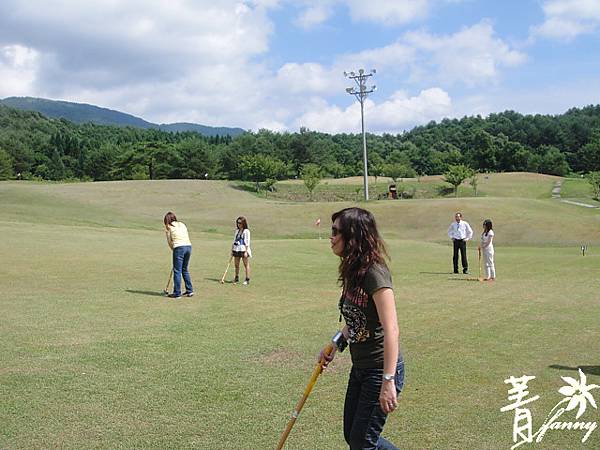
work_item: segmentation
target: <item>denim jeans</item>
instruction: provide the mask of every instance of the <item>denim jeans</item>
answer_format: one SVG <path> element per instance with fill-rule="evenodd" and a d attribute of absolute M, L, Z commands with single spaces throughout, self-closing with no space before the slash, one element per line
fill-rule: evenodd
<path fill-rule="evenodd" d="M 193 292 L 193 288 L 191 278 L 188 269 L 192 248 L 191 246 L 182 246 L 173 248 L 173 283 L 174 289 L 173 293 L 176 295 L 181 295 L 181 278 L 183 274 L 184 281 L 187 292 Z"/>
<path fill-rule="evenodd" d="M 383 379 L 383 369 L 360 369 L 352 366 L 348 383 L 344 408 L 344 437 L 349 446 L 350 450 L 399 450 L 392 443 L 380 436 L 387 417 L 379 405 L 379 396 Z M 404 362 L 401 357 L 397 362 L 395 381 L 397 394 L 401 392 L 404 382 Z"/>

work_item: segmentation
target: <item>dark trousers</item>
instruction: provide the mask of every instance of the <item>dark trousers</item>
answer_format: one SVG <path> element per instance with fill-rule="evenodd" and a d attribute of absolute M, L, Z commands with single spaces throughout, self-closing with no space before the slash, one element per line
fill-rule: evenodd
<path fill-rule="evenodd" d="M 464 274 L 468 271 L 468 267 L 466 247 L 466 240 L 453 239 L 453 268 L 455 273 L 458 273 L 458 256 L 459 250 L 461 255 L 461 261 Z"/>
<path fill-rule="evenodd" d="M 387 417 L 379 405 L 379 396 L 382 383 L 383 369 L 359 369 L 353 366 L 350 373 L 344 407 L 344 436 L 350 450 L 399 450 L 391 443 L 380 436 Z M 404 382 L 404 363 L 401 358 L 397 363 L 395 381 L 397 393 L 401 392 Z"/>

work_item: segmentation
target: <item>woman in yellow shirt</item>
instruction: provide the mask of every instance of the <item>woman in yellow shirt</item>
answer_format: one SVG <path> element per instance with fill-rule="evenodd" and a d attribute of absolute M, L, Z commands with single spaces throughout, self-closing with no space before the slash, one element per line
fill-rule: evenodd
<path fill-rule="evenodd" d="M 182 295 L 181 292 L 181 279 L 182 275 L 185 285 L 186 291 L 183 295 L 190 297 L 194 295 L 191 278 L 188 269 L 192 248 L 188 233 L 187 227 L 183 222 L 179 222 L 173 212 L 169 212 L 164 216 L 165 231 L 168 245 L 172 249 L 173 273 L 173 293 L 168 295 L 169 298 L 180 299 Z"/>

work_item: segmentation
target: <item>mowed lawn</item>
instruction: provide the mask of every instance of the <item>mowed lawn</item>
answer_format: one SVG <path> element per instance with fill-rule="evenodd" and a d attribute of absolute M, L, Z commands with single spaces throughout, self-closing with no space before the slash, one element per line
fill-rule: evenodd
<path fill-rule="evenodd" d="M 0 183 L 0 204 L 4 213 L 0 223 L 0 287 L 0 448 L 148 448 L 273 449 L 311 374 L 318 351 L 338 329 L 336 259 L 330 252 L 327 238 L 328 214 L 348 204 L 269 202 L 230 188 L 224 183 L 169 181 L 64 185 Z M 513 414 L 499 411 L 507 403 L 507 376 L 536 375 L 529 390 L 542 398 L 531 405 L 536 430 L 560 398 L 561 376 L 579 377 L 576 368 L 583 367 L 590 383 L 600 384 L 599 332 L 600 212 L 541 198 L 536 187 L 531 198 L 519 196 L 370 203 L 389 245 L 406 370 L 406 383 L 398 411 L 391 416 L 384 433 L 401 448 L 478 449 L 511 448 Z M 345 352 L 322 374 L 288 440 L 288 449 L 345 449 L 341 429 L 343 401 L 350 357 Z M 478 283 L 475 245 L 470 245 L 471 276 L 451 275 L 451 248 L 444 236 L 455 209 L 463 210 L 478 234 L 480 218 L 492 216 L 497 226 L 497 283 Z M 197 296 L 175 302 L 159 295 L 169 278 L 170 256 L 161 228 L 162 214 L 172 208 L 189 226 L 194 246 L 191 269 Z M 218 283 L 227 262 L 234 217 L 241 212 L 247 215 L 255 238 L 252 285 L 246 286 Z M 586 444 L 581 444 L 582 431 L 549 431 L 538 448 L 599 448 L 600 431 L 595 431 Z M 600 422 L 600 413 L 589 405 L 581 420 Z M 324 226 L 321 241 L 313 224 L 321 216 Z M 581 256 L 579 242 L 588 243 L 588 255 Z M 600 402 L 600 389 L 590 391 Z"/>

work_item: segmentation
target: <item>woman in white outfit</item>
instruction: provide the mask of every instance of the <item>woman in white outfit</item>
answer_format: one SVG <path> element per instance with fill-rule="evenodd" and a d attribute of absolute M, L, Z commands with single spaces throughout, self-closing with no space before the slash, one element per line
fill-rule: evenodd
<path fill-rule="evenodd" d="M 232 256 L 234 257 L 235 271 L 235 277 L 234 281 L 235 283 L 239 282 L 240 260 L 241 258 L 243 262 L 246 276 L 243 284 L 246 285 L 250 284 L 250 263 L 249 258 L 252 257 L 250 237 L 250 231 L 248 228 L 247 219 L 243 216 L 241 216 L 236 219 L 236 230 L 234 236 L 234 241 L 232 245 Z"/>
<path fill-rule="evenodd" d="M 481 242 L 479 248 L 482 253 L 485 269 L 485 277 L 484 281 L 494 281 L 496 276 L 495 272 L 494 257 L 494 249 L 493 242 L 494 234 L 492 221 L 489 218 L 483 221 L 483 231 L 481 235 Z"/>

